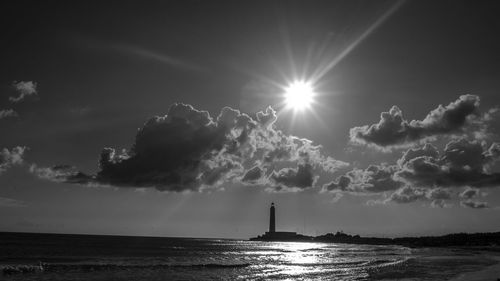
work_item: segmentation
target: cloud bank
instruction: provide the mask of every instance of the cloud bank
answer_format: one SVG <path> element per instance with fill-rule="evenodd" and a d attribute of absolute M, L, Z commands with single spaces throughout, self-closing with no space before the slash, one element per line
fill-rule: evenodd
<path fill-rule="evenodd" d="M 460 138 L 449 142 L 442 153 L 438 153 L 436 148 L 432 145 L 426 144 L 423 148 L 411 150 L 404 155 L 400 160 L 399 170 L 394 174 L 394 178 L 415 186 L 423 186 L 430 187 L 434 186 L 447 187 L 462 187 L 466 186 L 477 187 L 491 187 L 500 185 L 500 173 L 490 173 L 488 168 L 500 158 L 496 151 L 499 143 L 494 143 L 488 148 L 477 141 L 470 141 L 464 138 Z M 408 157 L 408 154 L 413 154 L 413 157 Z"/>
<path fill-rule="evenodd" d="M 323 155 L 320 146 L 313 145 L 311 141 L 288 135 L 275 128 L 276 112 L 270 107 L 253 118 L 237 110 L 227 107 L 223 108 L 216 118 L 212 118 L 208 112 L 196 109 L 190 105 L 178 103 L 171 106 L 165 116 L 157 116 L 150 119 L 139 129 L 132 147 L 128 150 L 117 151 L 113 148 L 103 148 L 99 158 L 99 172 L 94 175 L 87 175 L 67 166 L 59 166 L 48 168 L 33 166 L 31 170 L 41 178 L 64 182 L 87 184 L 109 185 L 121 187 L 153 187 L 162 191 L 196 191 L 220 187 L 229 182 L 240 182 L 246 184 L 262 184 L 275 191 L 294 191 L 313 187 L 315 180 L 314 171 L 331 173 L 348 164 Z M 275 166 L 280 168 L 275 172 Z"/>
<path fill-rule="evenodd" d="M 393 174 L 397 171 L 397 167 L 393 165 L 392 166 L 383 164 L 381 165 L 371 165 L 364 170 L 356 168 L 339 177 L 335 180 L 323 186 L 323 191 L 348 191 L 348 192 L 365 194 L 370 193 L 377 193 L 399 189 L 398 188 L 404 184 L 393 179 Z"/>
<path fill-rule="evenodd" d="M 429 113 L 423 120 L 415 120 L 409 121 L 404 118 L 402 112 L 397 106 L 393 106 L 388 112 L 382 112 L 378 123 L 359 127 L 350 128 L 350 141 L 355 144 L 362 145 L 367 145 L 382 150 L 387 150 L 397 147 L 404 147 L 431 137 L 462 133 L 464 128 L 475 121 L 476 124 L 484 121 L 480 120 L 472 120 L 480 118 L 479 109 L 480 100 L 478 96 L 472 95 L 462 95 L 455 101 L 445 106 L 440 105 Z"/>
<path fill-rule="evenodd" d="M 493 143 L 488 146 L 483 142 L 461 138 L 449 141 L 441 153 L 434 145 L 428 143 L 418 148 L 407 149 L 394 165 L 383 164 L 370 166 L 364 170 L 356 168 L 338 177 L 334 180 L 324 185 L 322 191 L 335 193 L 344 192 L 356 195 L 389 194 L 385 200 L 372 200 L 372 203 L 409 203 L 421 200 L 431 201 L 431 207 L 446 207 L 445 200 L 450 200 L 454 196 L 460 199 L 462 206 L 473 208 L 486 208 L 488 203 L 471 200 L 479 195 L 479 188 L 488 188 L 500 186 L 500 173 L 493 171 L 492 166 L 500 160 L 499 143 Z"/>
<path fill-rule="evenodd" d="M 393 107 L 389 112 L 383 113 L 378 124 L 351 129 L 351 140 L 384 150 L 413 144 L 392 163 L 372 164 L 365 168 L 353 168 L 341 175 L 335 174 L 349 164 L 323 154 L 320 145 L 315 145 L 310 140 L 286 134 L 276 128 L 277 114 L 271 106 L 251 116 L 229 107 L 224 107 L 216 117 L 212 117 L 207 111 L 199 110 L 188 104 L 176 103 L 169 108 L 166 115 L 152 117 L 138 131 L 133 144 L 129 150 L 119 150 L 110 147 L 102 149 L 99 159 L 98 173 L 92 175 L 86 174 L 71 166 L 60 165 L 49 168 L 32 165 L 30 170 L 40 178 L 61 182 L 89 185 L 152 188 L 162 191 L 178 192 L 222 189 L 235 184 L 262 186 L 269 192 L 296 192 L 316 187 L 318 182 L 323 183 L 320 192 L 333 194 L 336 202 L 344 194 L 380 196 L 369 202 L 374 204 L 428 202 L 430 207 L 442 208 L 451 206 L 449 202 L 456 199 L 462 207 L 479 209 L 488 207 L 488 203 L 476 199 L 482 193 L 480 189 L 500 186 L 500 174 L 494 170 L 500 158 L 500 144 L 484 138 L 480 140 L 470 140 L 470 130 L 480 128 L 481 134 L 492 136 L 484 124 L 491 119 L 491 109 L 486 115 L 478 112 L 479 97 L 471 95 L 465 95 L 446 106 L 439 106 L 433 110 L 421 121 L 406 121 L 397 107 Z M 432 143 L 437 135 L 446 135 L 448 142 L 441 150 Z M 325 184 L 318 180 L 324 176 L 337 175 L 335 179 Z M 418 147 L 414 145 L 426 141 Z"/>

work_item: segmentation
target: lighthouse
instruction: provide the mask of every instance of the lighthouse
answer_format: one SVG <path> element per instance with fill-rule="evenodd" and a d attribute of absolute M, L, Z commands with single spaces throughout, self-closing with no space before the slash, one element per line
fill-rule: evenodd
<path fill-rule="evenodd" d="M 275 206 L 273 201 L 270 208 L 269 219 L 269 231 L 267 231 L 262 235 L 255 237 L 249 239 L 252 241 L 289 241 L 293 242 L 300 241 L 312 241 L 313 237 L 299 234 L 295 232 L 281 231 L 276 231 L 276 227 Z"/>
<path fill-rule="evenodd" d="M 275 210 L 274 203 L 272 203 L 270 209 L 270 216 L 269 227 L 269 231 L 270 233 L 274 233 L 276 229 L 275 226 Z"/>

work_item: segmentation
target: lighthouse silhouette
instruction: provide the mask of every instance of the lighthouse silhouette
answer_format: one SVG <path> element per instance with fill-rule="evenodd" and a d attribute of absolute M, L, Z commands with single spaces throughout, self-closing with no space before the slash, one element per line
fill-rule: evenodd
<path fill-rule="evenodd" d="M 273 201 L 270 208 L 269 221 L 269 231 L 266 231 L 263 235 L 259 235 L 256 237 L 250 238 L 251 241 L 292 241 L 290 242 L 297 241 L 312 241 L 312 237 L 299 234 L 295 232 L 281 231 L 276 231 L 276 224 L 275 205 Z"/>
<path fill-rule="evenodd" d="M 272 202 L 270 209 L 270 216 L 269 227 L 269 231 L 270 233 L 274 233 L 276 231 L 275 224 L 275 211 L 274 202 Z"/>

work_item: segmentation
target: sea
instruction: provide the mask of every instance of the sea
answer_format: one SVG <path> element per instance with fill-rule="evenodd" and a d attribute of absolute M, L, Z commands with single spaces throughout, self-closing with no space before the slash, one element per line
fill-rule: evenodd
<path fill-rule="evenodd" d="M 85 235 L 16 233 L 0 233 L 0 280 L 259 280 L 451 280 L 464 273 L 478 271 L 498 263 L 498 260 L 486 251 L 469 249 L 429 248 L 412 249 L 400 246 L 389 246 L 296 242 L 268 242 L 222 239 L 175 238 Z"/>

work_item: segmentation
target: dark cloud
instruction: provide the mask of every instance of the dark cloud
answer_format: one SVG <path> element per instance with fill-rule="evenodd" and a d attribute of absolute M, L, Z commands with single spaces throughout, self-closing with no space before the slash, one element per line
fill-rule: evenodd
<path fill-rule="evenodd" d="M 0 175 L 4 172 L 9 168 L 15 165 L 19 165 L 23 164 L 24 160 L 24 155 L 27 150 L 27 147 L 24 147 L 18 146 L 11 149 L 3 148 L 0 152 Z"/>
<path fill-rule="evenodd" d="M 426 198 L 425 190 L 408 186 L 404 186 L 393 193 L 390 196 L 386 201 L 387 202 L 389 201 L 399 203 L 409 203 Z"/>
<path fill-rule="evenodd" d="M 425 145 L 419 148 L 414 148 L 407 150 L 397 162 L 400 167 L 403 166 L 411 160 L 420 157 L 428 157 L 435 158 L 439 157 L 439 152 L 437 148 L 433 145 L 429 143 L 426 143 Z"/>
<path fill-rule="evenodd" d="M 435 199 L 444 200 L 451 199 L 451 194 L 450 190 L 443 188 L 434 188 L 436 189 L 432 189 L 427 192 L 427 198 L 431 199 Z"/>
<path fill-rule="evenodd" d="M 452 199 L 452 193 L 450 190 L 442 188 L 429 189 L 423 188 L 418 188 L 407 185 L 397 190 L 391 194 L 384 200 L 373 201 L 370 203 L 375 203 L 386 204 L 392 202 L 400 204 L 411 203 L 417 201 L 430 201 L 430 207 L 437 208 L 443 208 L 451 206 L 446 204 L 446 200 Z"/>
<path fill-rule="evenodd" d="M 441 188 L 436 188 L 427 191 L 426 196 L 429 200 L 432 200 L 430 206 L 436 208 L 443 208 L 447 207 L 446 200 L 450 200 L 452 197 L 452 193 L 449 189 Z"/>
<path fill-rule="evenodd" d="M 266 173 L 274 175 L 273 182 L 280 186 L 304 188 L 312 186 L 314 170 L 326 172 L 333 172 L 347 163 L 322 155 L 320 146 L 313 145 L 311 141 L 287 135 L 273 126 L 277 118 L 276 111 L 269 107 L 265 112 L 257 113 L 255 119 L 237 110 L 227 107 L 223 108 L 217 118 L 213 119 L 207 111 L 198 110 L 189 105 L 179 103 L 171 106 L 165 116 L 151 118 L 138 130 L 132 149 L 117 151 L 113 148 L 104 148 L 99 158 L 99 172 L 95 175 L 87 175 L 68 167 L 62 169 L 33 167 L 33 172 L 43 178 L 60 181 L 129 187 L 152 187 L 164 191 L 197 191 L 207 188 L 218 187 L 225 183 L 239 181 L 249 184 L 270 183 L 263 177 Z M 275 166 L 282 167 L 281 171 L 273 172 Z"/>
<path fill-rule="evenodd" d="M 364 170 L 358 169 L 354 169 L 339 177 L 334 181 L 328 183 L 323 186 L 323 191 L 333 191 L 338 190 L 359 193 L 376 193 L 395 190 L 401 187 L 404 183 L 393 180 L 393 175 L 397 168 L 396 166 L 384 165 L 371 165 Z"/>
<path fill-rule="evenodd" d="M 2 119 L 11 117 L 18 117 L 18 113 L 12 109 L 7 109 L 3 110 L 0 110 L 0 119 Z"/>
<path fill-rule="evenodd" d="M 395 105 L 387 112 L 382 112 L 380 120 L 377 124 L 367 125 L 359 127 L 355 127 L 350 130 L 350 139 L 353 144 L 363 144 L 375 147 L 384 150 L 396 147 L 406 146 L 429 137 L 441 135 L 454 134 L 462 132 L 464 127 L 468 124 L 468 120 L 480 115 L 478 109 L 480 100 L 478 96 L 472 95 L 462 95 L 455 101 L 446 106 L 439 105 L 436 109 L 432 110 L 423 120 L 415 120 L 409 121 L 404 119 L 402 111 Z"/>
<path fill-rule="evenodd" d="M 365 170 L 365 174 L 364 176 L 366 180 L 364 190 L 370 192 L 380 192 L 394 190 L 400 187 L 401 183 L 393 180 L 392 176 L 395 170 L 395 166 L 381 165 L 371 165 Z"/>
<path fill-rule="evenodd" d="M 351 182 L 351 178 L 349 176 L 343 175 L 341 176 L 339 176 L 336 180 L 326 184 L 323 186 L 323 190 L 326 191 L 338 191 L 336 190 L 345 191 L 349 191 Z"/>
<path fill-rule="evenodd" d="M 254 166 L 245 173 L 241 181 L 245 183 L 257 183 L 264 175 L 264 171 L 258 166 Z"/>
<path fill-rule="evenodd" d="M 460 202 L 461 206 L 469 208 L 478 209 L 490 208 L 487 202 L 484 202 L 472 200 L 465 200 Z"/>
<path fill-rule="evenodd" d="M 315 177 L 313 173 L 313 167 L 309 164 L 299 164 L 297 168 L 285 168 L 273 173 L 270 178 L 275 185 L 271 187 L 277 191 L 282 191 L 288 189 L 304 189 L 310 187 L 312 187 L 315 181 Z"/>
<path fill-rule="evenodd" d="M 468 187 L 460 193 L 459 197 L 462 198 L 467 199 L 471 199 L 478 196 L 479 194 L 479 189 Z"/>
<path fill-rule="evenodd" d="M 485 154 L 486 161 L 487 160 L 490 164 L 490 165 L 486 167 L 485 166 L 486 170 L 490 170 L 491 167 L 490 166 L 499 160 L 500 160 L 500 143 L 493 143 Z"/>
<path fill-rule="evenodd" d="M 386 199 L 370 200 L 366 203 L 369 205 L 378 204 L 386 204 L 391 202 L 400 204 L 411 203 L 417 201 L 422 201 L 431 200 L 430 207 L 437 208 L 443 208 L 451 206 L 446 204 L 446 200 L 451 199 L 452 195 L 451 191 L 447 189 L 439 188 L 428 190 L 430 189 L 412 187 L 407 185 L 398 189 L 394 192 L 389 195 Z"/>
<path fill-rule="evenodd" d="M 397 160 L 397 165 L 372 165 L 364 170 L 355 168 L 331 182 L 324 185 L 322 190 L 336 193 L 345 192 L 361 195 L 394 191 L 386 200 L 371 200 L 372 203 L 385 203 L 389 202 L 408 203 L 420 200 L 430 200 L 432 207 L 447 207 L 446 201 L 451 199 L 457 194 L 464 202 L 480 194 L 478 188 L 500 186 L 500 173 L 494 171 L 494 164 L 500 159 L 499 143 L 493 143 L 488 147 L 485 142 L 471 141 L 463 137 L 448 142 L 441 153 L 434 145 L 428 143 L 418 148 L 409 149 L 402 154 L 401 158 Z M 467 187 L 459 194 L 457 188 Z M 466 203 L 472 206 L 474 203 Z"/>
<path fill-rule="evenodd" d="M 100 170 L 96 177 L 99 182 L 120 186 L 156 187 L 161 190 L 177 191 L 188 190 L 197 190 L 202 184 L 211 185 L 217 182 L 234 168 L 238 166 L 236 158 L 242 153 L 248 137 L 248 133 L 256 127 L 256 123 L 248 116 L 230 108 L 224 108 L 216 120 L 212 119 L 208 112 L 196 110 L 192 106 L 183 104 L 174 104 L 169 110 L 167 116 L 151 118 L 139 131 L 133 147 L 130 152 L 118 154 L 111 148 L 107 148 L 102 151 L 99 162 Z"/>
<path fill-rule="evenodd" d="M 15 103 L 23 101 L 29 98 L 36 98 L 38 94 L 37 87 L 37 83 L 32 81 L 14 81 L 12 85 L 15 90 L 18 94 L 18 96 L 13 97 L 9 97 L 10 101 Z"/>
<path fill-rule="evenodd" d="M 408 158 L 406 153 L 400 161 L 400 169 L 395 174 L 395 179 L 400 180 L 415 186 L 425 186 L 430 187 L 435 186 L 448 187 L 457 186 L 488 187 L 500 185 L 500 174 L 487 172 L 489 165 L 493 162 L 498 160 L 498 155 L 491 154 L 490 149 L 486 150 L 481 142 L 472 141 L 462 138 L 449 142 L 441 155 L 436 155 L 432 148 L 427 150 L 434 152 L 421 155 L 415 154 L 415 158 Z M 491 146 L 495 151 L 497 144 Z"/>

